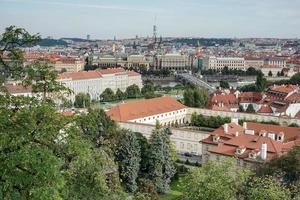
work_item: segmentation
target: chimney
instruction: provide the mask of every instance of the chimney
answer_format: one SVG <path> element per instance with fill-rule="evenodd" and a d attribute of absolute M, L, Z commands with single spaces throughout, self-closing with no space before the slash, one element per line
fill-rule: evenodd
<path fill-rule="evenodd" d="M 237 131 L 236 130 L 235 137 L 238 137 L 239 136 L 239 132 Z"/>
<path fill-rule="evenodd" d="M 224 131 L 227 135 L 228 131 L 228 124 L 226 122 L 223 126 L 224 127 Z"/>
<path fill-rule="evenodd" d="M 246 131 L 247 127 L 247 122 L 243 122 L 243 127 Z"/>
<path fill-rule="evenodd" d="M 262 160 L 266 160 L 267 158 L 267 144 L 265 143 L 263 143 L 261 147 L 261 158 Z"/>

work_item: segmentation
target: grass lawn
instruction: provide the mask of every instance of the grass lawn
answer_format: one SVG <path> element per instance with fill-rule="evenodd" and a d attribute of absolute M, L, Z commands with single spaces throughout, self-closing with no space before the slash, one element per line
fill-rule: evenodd
<path fill-rule="evenodd" d="M 98 109 L 98 108 L 106 110 L 106 109 L 110 109 L 111 107 L 115 106 L 120 103 L 122 102 L 120 101 L 112 101 L 114 102 L 109 102 L 101 103 L 103 102 L 99 103 L 101 102 L 92 103 L 91 108 L 94 109 Z M 137 98 L 135 99 L 128 99 L 124 100 L 125 104 L 126 102 L 137 101 L 145 98 Z"/>
<path fill-rule="evenodd" d="M 171 191 L 170 189 L 169 193 L 162 195 L 160 197 L 161 200 L 180 200 L 183 196 L 182 189 L 179 184 L 180 179 L 179 177 L 179 180 L 173 181 L 170 186 L 171 187 Z"/>
<path fill-rule="evenodd" d="M 114 101 L 110 102 L 100 103 L 101 102 L 92 103 L 91 108 L 94 109 L 102 109 L 107 110 L 114 106 L 122 102 L 120 101 Z M 174 98 L 179 99 L 177 98 L 181 99 L 183 95 L 184 90 L 173 90 L 175 89 L 171 90 L 167 93 L 164 91 L 158 91 L 155 93 L 169 96 L 172 96 Z M 129 99 L 124 100 L 125 104 L 127 102 L 136 101 L 144 99 L 142 96 L 141 98 L 137 98 Z"/>

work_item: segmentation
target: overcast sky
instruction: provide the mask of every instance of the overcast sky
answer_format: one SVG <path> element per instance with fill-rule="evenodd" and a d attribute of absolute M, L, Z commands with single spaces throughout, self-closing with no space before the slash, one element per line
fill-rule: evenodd
<path fill-rule="evenodd" d="M 158 28 L 158 35 L 167 36 L 198 37 L 263 37 L 300 38 L 300 0 L 0 0 L 0 32 L 2 33 L 5 27 L 12 25 L 21 26 L 34 33 L 38 32 L 43 36 L 53 36 L 54 38 L 67 37 L 79 37 L 86 38 L 86 34 L 90 34 L 92 39 L 111 39 L 115 36 L 118 38 L 132 38 L 136 35 L 143 36 L 152 36 L 152 27 L 155 21 L 155 15 Z"/>

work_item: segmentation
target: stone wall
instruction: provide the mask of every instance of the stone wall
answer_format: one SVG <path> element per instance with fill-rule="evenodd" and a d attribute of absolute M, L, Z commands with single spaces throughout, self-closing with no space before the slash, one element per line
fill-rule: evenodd
<path fill-rule="evenodd" d="M 205 116 L 217 116 L 224 117 L 237 118 L 241 120 L 243 120 L 243 119 L 251 121 L 251 120 L 255 120 L 258 122 L 267 122 L 272 121 L 280 124 L 281 125 L 287 126 L 293 123 L 294 123 L 300 126 L 300 119 L 292 118 L 279 117 L 275 116 L 263 115 L 247 113 L 234 112 L 222 111 L 217 111 L 208 109 L 194 108 L 188 108 L 187 113 L 187 120 L 190 121 L 192 113 L 197 112 L 195 113 L 201 114 Z"/>

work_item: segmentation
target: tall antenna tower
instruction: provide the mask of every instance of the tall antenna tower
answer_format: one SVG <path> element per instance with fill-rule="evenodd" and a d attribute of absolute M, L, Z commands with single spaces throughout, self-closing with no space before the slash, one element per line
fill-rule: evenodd
<path fill-rule="evenodd" d="M 155 16 L 153 28 L 153 35 L 154 43 L 158 42 L 157 41 L 157 31 L 156 20 L 156 16 Z"/>

